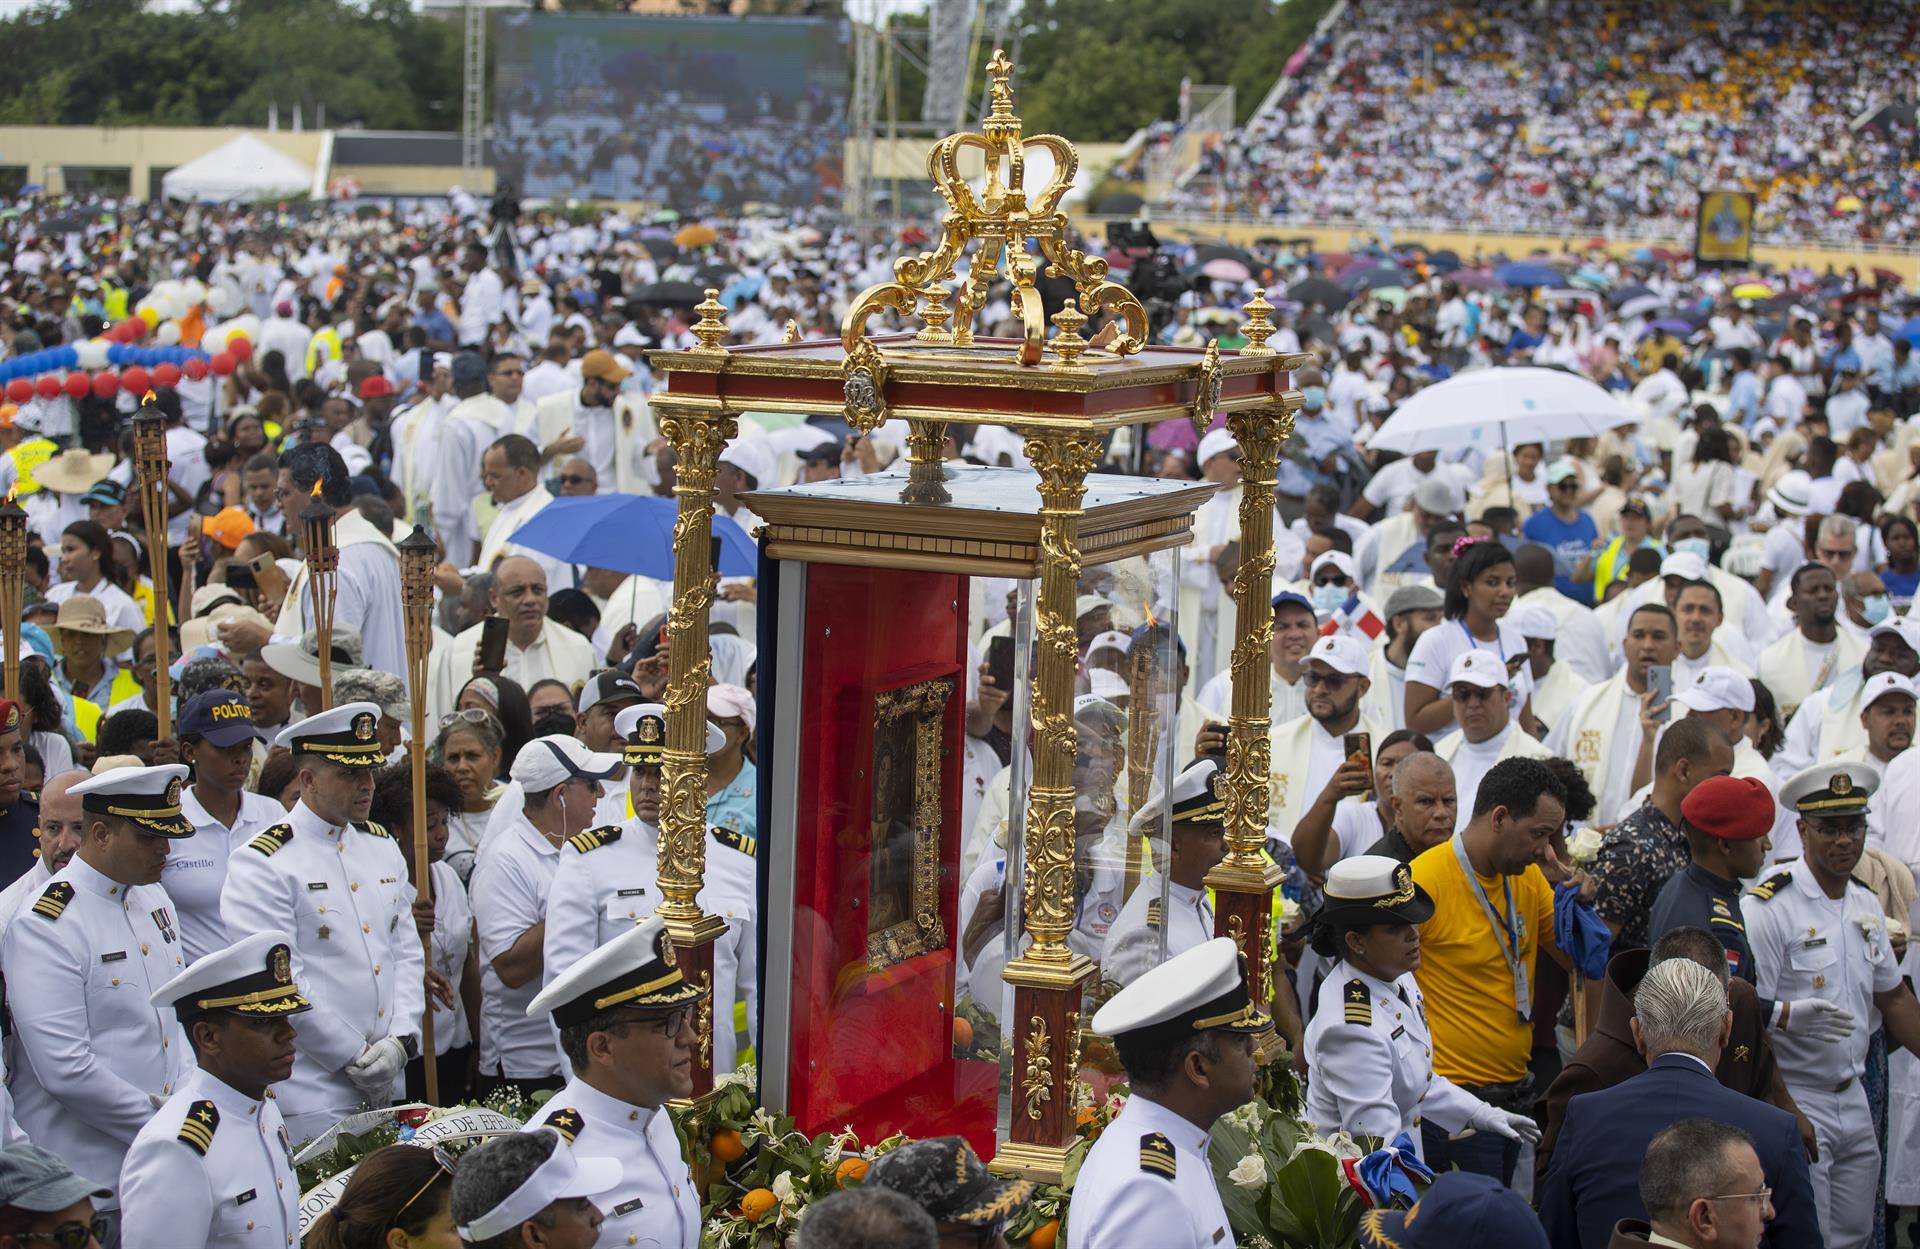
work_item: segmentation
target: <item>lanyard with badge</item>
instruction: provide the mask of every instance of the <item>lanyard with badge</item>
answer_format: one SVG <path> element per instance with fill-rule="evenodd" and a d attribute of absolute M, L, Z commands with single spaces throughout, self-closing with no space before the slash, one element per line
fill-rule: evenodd
<path fill-rule="evenodd" d="M 1531 999 L 1528 970 L 1521 956 L 1522 921 L 1517 913 L 1510 878 L 1502 877 L 1506 915 L 1504 920 L 1495 910 L 1465 852 L 1463 836 L 1457 832 L 1451 840 L 1452 848 L 1468 884 L 1492 926 L 1495 941 L 1511 973 L 1518 1019 L 1523 1024 L 1530 1021 Z"/>

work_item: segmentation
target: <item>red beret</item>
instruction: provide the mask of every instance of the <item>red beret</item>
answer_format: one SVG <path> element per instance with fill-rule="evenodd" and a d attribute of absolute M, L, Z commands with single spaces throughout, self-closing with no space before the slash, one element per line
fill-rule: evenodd
<path fill-rule="evenodd" d="M 1696 786 L 1682 801 L 1681 810 L 1684 820 L 1693 827 L 1714 838 L 1730 841 L 1755 840 L 1770 832 L 1776 819 L 1776 804 L 1770 792 L 1762 782 L 1753 778 L 1723 776 L 1709 779 Z"/>

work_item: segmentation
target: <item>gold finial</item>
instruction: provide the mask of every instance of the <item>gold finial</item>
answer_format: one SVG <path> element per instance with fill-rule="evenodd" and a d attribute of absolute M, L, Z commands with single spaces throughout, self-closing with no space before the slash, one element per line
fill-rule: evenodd
<path fill-rule="evenodd" d="M 786 323 L 784 329 L 783 341 L 788 344 L 802 342 L 802 333 L 796 319 L 789 318 Z"/>
<path fill-rule="evenodd" d="M 1014 66 L 1006 57 L 1003 49 L 997 48 L 985 68 L 990 80 L 990 106 L 989 121 L 1013 120 L 1011 78 Z"/>
<path fill-rule="evenodd" d="M 724 352 L 723 342 L 729 331 L 725 317 L 727 310 L 717 299 L 718 289 L 706 288 L 704 300 L 693 309 L 701 318 L 689 328 L 699 344 L 693 350 L 705 352 Z"/>
<path fill-rule="evenodd" d="M 1051 319 L 1057 331 L 1051 343 L 1053 351 L 1059 358 L 1054 367 L 1059 370 L 1084 371 L 1084 367 L 1076 363 L 1078 358 L 1088 347 L 1088 341 L 1078 333 L 1089 318 L 1077 308 L 1075 300 L 1069 299 Z"/>
<path fill-rule="evenodd" d="M 1267 341 L 1278 330 L 1268 318 L 1274 307 L 1265 297 L 1265 288 L 1261 288 L 1252 299 L 1241 307 L 1247 319 L 1242 332 L 1248 340 L 1248 345 L 1240 349 L 1240 355 L 1266 356 L 1275 354 L 1274 350 L 1266 345 Z"/>

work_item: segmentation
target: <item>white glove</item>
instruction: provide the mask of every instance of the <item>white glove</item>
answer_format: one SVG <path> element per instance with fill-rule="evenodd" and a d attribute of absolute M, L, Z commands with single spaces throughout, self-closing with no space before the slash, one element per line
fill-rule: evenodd
<path fill-rule="evenodd" d="M 1510 1112 L 1482 1103 L 1469 1119 L 1468 1126 L 1481 1130 L 1486 1130 L 1510 1140 L 1536 1144 L 1541 1138 L 1541 1128 L 1528 1116 Z"/>
<path fill-rule="evenodd" d="M 355 1087 L 377 1104 L 384 1104 L 386 1099 L 391 1097 L 394 1084 L 405 1066 L 406 1056 L 404 1047 L 398 1039 L 387 1037 L 372 1043 L 361 1056 L 346 1067 L 345 1072 Z"/>
<path fill-rule="evenodd" d="M 1780 1031 L 1821 1041 L 1837 1041 L 1845 1039 L 1855 1031 L 1855 1020 L 1851 1012 L 1829 1001 L 1817 997 L 1791 1001 L 1780 1025 Z"/>

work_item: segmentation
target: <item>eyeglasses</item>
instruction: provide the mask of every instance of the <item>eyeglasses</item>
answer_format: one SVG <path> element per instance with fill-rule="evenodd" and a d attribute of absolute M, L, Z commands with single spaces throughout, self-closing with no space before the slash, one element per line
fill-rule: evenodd
<path fill-rule="evenodd" d="M 1734 1201 L 1752 1201 L 1763 1204 L 1770 1201 L 1772 1191 L 1770 1187 L 1765 1187 L 1752 1193 L 1724 1195 L 1703 1198 L 1711 1202 Z"/>
<path fill-rule="evenodd" d="M 1322 673 L 1309 669 L 1303 674 L 1306 683 L 1311 686 L 1324 686 L 1330 689 L 1339 689 L 1353 679 L 1351 675 L 1338 673 Z"/>
<path fill-rule="evenodd" d="M 434 1146 L 430 1150 L 438 1169 L 413 1195 L 396 1210 L 389 1224 L 389 1229 L 401 1227 L 405 1212 L 443 1176 L 451 1176 L 454 1171 L 454 1159 L 440 1147 Z"/>
<path fill-rule="evenodd" d="M 18 1232 L 13 1234 L 16 1239 L 23 1241 L 49 1243 L 61 1249 L 85 1249 L 91 1241 L 104 1242 L 110 1231 L 111 1219 L 102 1215 L 96 1215 L 88 1224 L 73 1222 L 67 1223 L 50 1232 Z"/>
<path fill-rule="evenodd" d="M 594 479 L 585 475 L 577 474 L 562 474 L 557 478 L 561 484 L 567 486 L 586 484 Z"/>
<path fill-rule="evenodd" d="M 1343 574 L 1336 574 L 1331 576 L 1315 578 L 1313 584 L 1317 586 L 1334 585 L 1345 586 L 1350 584 L 1349 579 Z"/>
<path fill-rule="evenodd" d="M 1865 817 L 1855 817 L 1844 819 L 1815 819 L 1807 821 L 1808 828 L 1821 837 L 1832 840 L 1849 839 L 1863 837 L 1867 832 Z"/>
<path fill-rule="evenodd" d="M 1461 683 L 1451 687 L 1451 697 L 1456 702 L 1476 702 L 1492 698 L 1497 690 L 1505 687 L 1485 687 L 1473 684 Z"/>
<path fill-rule="evenodd" d="M 648 1018 L 634 1021 L 645 1025 L 648 1029 L 670 1038 L 678 1035 L 682 1029 L 689 1027 L 693 1018 L 693 1010 L 689 1008 L 680 1008 L 663 1017 Z"/>

